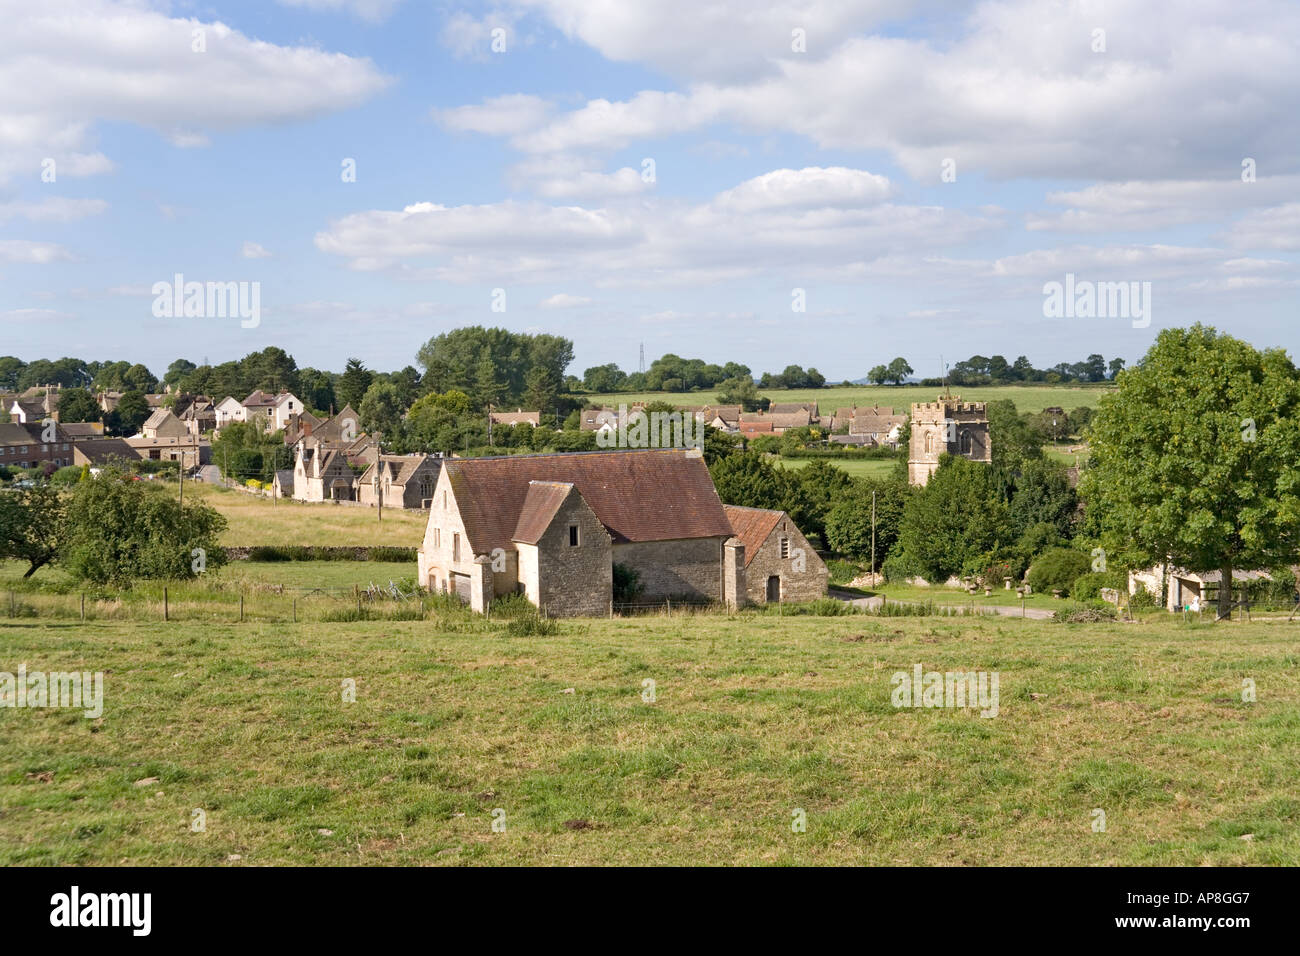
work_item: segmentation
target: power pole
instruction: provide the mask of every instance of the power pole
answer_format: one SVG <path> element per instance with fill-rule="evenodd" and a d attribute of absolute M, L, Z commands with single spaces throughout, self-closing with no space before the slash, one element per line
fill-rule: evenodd
<path fill-rule="evenodd" d="M 184 460 L 185 454 L 182 448 L 179 464 L 178 473 L 179 503 L 183 509 L 183 486 Z"/>
<path fill-rule="evenodd" d="M 488 411 L 487 432 L 489 449 L 492 447 L 492 410 L 493 406 L 490 401 L 488 404 Z"/>
<path fill-rule="evenodd" d="M 377 455 L 377 459 L 375 465 L 375 471 L 373 481 L 373 485 L 376 498 L 378 512 L 378 521 L 382 523 L 382 488 L 379 481 L 379 470 L 381 462 L 381 457 Z"/>
<path fill-rule="evenodd" d="M 872 585 L 875 586 L 876 544 L 876 493 L 873 489 L 872 496 L 872 524 L 871 567 Z"/>

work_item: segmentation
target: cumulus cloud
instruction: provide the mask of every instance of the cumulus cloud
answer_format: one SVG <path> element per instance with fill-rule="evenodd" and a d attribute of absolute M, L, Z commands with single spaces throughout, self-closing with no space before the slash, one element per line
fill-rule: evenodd
<path fill-rule="evenodd" d="M 347 12 L 361 19 L 372 22 L 383 22 L 403 0 L 275 0 L 283 6 L 303 8 L 316 12 Z"/>
<path fill-rule="evenodd" d="M 547 310 L 573 308 L 591 304 L 592 298 L 577 296 L 565 293 L 558 293 L 545 299 L 540 303 L 540 307 Z"/>
<path fill-rule="evenodd" d="M 286 123 L 358 105 L 384 88 L 390 81 L 368 60 L 302 46 L 288 47 L 256 40 L 219 22 L 174 18 L 143 3 L 126 0 L 44 0 L 39 5 L 20 0 L 0 0 L 0 89 L 23 91 L 0 102 L 0 180 L 21 171 L 36 175 L 44 158 L 54 158 L 59 174 L 76 175 L 107 170 L 111 161 L 90 149 L 94 124 L 101 121 L 132 123 L 153 129 L 177 145 L 198 146 L 212 133 L 245 127 Z M 204 52 L 195 52 L 195 31 L 202 31 Z"/>
<path fill-rule="evenodd" d="M 1256 211 L 1244 216 L 1228 230 L 1227 239 L 1233 246 L 1241 248 L 1300 251 L 1300 202 L 1290 202 L 1270 208 Z"/>
<path fill-rule="evenodd" d="M 241 258 L 254 259 L 271 258 L 272 254 L 258 243 L 249 240 L 244 242 L 241 249 Z"/>
<path fill-rule="evenodd" d="M 0 202 L 0 222 L 13 218 L 22 218 L 35 222 L 57 222 L 66 223 L 101 214 L 108 208 L 108 203 L 98 199 L 77 199 L 65 197 L 48 197 L 37 201 L 22 201 Z"/>
<path fill-rule="evenodd" d="M 73 257 L 67 249 L 55 243 L 26 240 L 0 240 L 0 261 L 41 265 L 59 261 L 70 261 Z"/>

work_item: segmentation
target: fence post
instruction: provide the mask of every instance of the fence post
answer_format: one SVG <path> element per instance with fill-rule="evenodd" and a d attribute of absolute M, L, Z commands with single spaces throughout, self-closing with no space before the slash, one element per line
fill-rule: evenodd
<path fill-rule="evenodd" d="M 296 623 L 296 596 L 293 600 L 293 623 Z"/>
<path fill-rule="evenodd" d="M 85 596 L 83 591 L 80 596 L 80 615 L 83 622 L 85 621 Z"/>
<path fill-rule="evenodd" d="M 244 620 L 244 596 L 241 591 L 240 598 L 240 603 L 239 605 L 240 609 L 239 620 L 241 624 Z"/>
<path fill-rule="evenodd" d="M 169 599 L 168 588 L 164 586 L 164 620 L 165 622 L 169 620 Z"/>

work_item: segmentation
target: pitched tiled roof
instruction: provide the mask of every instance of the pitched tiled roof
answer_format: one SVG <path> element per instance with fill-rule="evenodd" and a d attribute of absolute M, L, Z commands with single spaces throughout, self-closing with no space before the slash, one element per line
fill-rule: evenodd
<path fill-rule="evenodd" d="M 40 426 L 33 423 L 26 425 L 15 422 L 0 423 L 0 444 L 7 445 L 18 445 L 40 443 Z"/>
<path fill-rule="evenodd" d="M 545 533 L 555 515 L 574 488 L 571 482 L 533 481 L 529 482 L 527 493 L 512 537 L 514 541 L 531 544 L 536 544 Z"/>
<path fill-rule="evenodd" d="M 98 465 L 115 458 L 130 460 L 135 460 L 141 457 L 137 452 L 125 439 L 117 438 L 97 438 L 75 442 L 74 449 L 82 455 L 92 463 Z"/>
<path fill-rule="evenodd" d="M 749 565 L 775 527 L 787 515 L 783 511 L 728 505 L 724 505 L 726 515 L 736 537 L 739 538 L 745 549 L 745 567 Z"/>
<path fill-rule="evenodd" d="M 618 543 L 731 536 L 732 532 L 702 457 L 697 452 L 671 449 L 650 449 L 448 460 L 444 465 L 474 553 L 486 553 L 497 547 L 510 548 L 532 481 L 571 482 Z"/>
<path fill-rule="evenodd" d="M 540 411 L 528 411 L 518 410 L 514 412 L 492 412 L 490 417 L 493 423 L 508 425 L 523 424 L 540 425 Z"/>

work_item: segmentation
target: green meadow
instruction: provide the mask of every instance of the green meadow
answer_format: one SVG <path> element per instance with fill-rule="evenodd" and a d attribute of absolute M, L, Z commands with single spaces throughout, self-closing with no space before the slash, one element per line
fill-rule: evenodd
<path fill-rule="evenodd" d="M 1214 625 L 1154 619 L 1135 624 L 1066 625 L 1019 619 L 827 617 L 710 613 L 566 621 L 548 636 L 512 637 L 507 623 L 447 610 L 420 621 L 274 622 L 0 619 L 0 670 L 95 671 L 105 674 L 104 714 L 91 720 L 74 710 L 0 707 L 0 863 L 45 865 L 508 864 L 1006 864 L 1300 864 L 1300 663 L 1296 625 L 1274 620 Z M 1000 675 L 998 714 L 986 720 L 974 710 L 893 707 L 890 676 L 918 664 L 929 670 L 980 670 Z M 1243 702 L 1245 680 L 1254 682 L 1256 700 Z M 346 680 L 355 685 L 355 703 L 342 699 Z"/>

